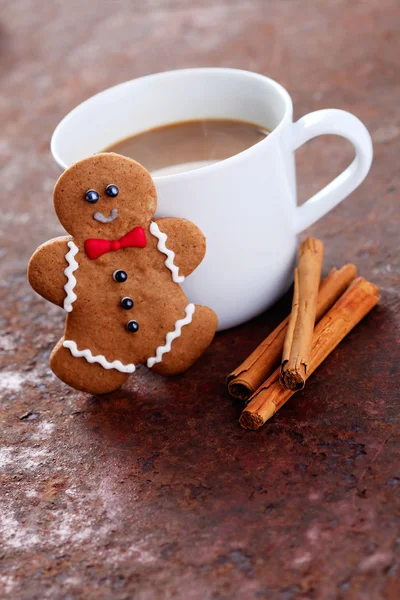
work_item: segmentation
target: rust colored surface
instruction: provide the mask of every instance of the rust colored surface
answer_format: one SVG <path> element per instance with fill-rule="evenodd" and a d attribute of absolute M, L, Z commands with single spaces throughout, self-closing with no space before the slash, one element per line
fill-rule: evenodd
<path fill-rule="evenodd" d="M 400 14 L 397 0 L 286 2 L 256 0 L 188 3 L 182 0 L 133 2 L 0 1 L 1 160 L 0 271 L 1 442 L 0 447 L 0 597 L 16 599 L 173 599 L 196 600 L 267 599 L 286 600 L 395 600 L 399 599 L 400 510 L 399 367 L 399 147 L 400 133 L 399 42 Z M 325 274 L 333 266 L 355 261 L 361 273 L 381 287 L 382 302 L 338 347 L 301 392 L 258 432 L 243 431 L 238 424 L 239 406 L 229 399 L 223 379 L 265 336 L 288 310 L 289 298 L 253 322 L 219 335 L 210 349 L 189 373 L 169 381 L 141 369 L 119 393 L 100 399 L 73 392 L 54 378 L 48 368 L 48 355 L 62 331 L 63 312 L 45 303 L 28 288 L 25 274 L 28 257 L 39 243 L 62 232 L 52 209 L 51 192 L 58 173 L 49 152 L 49 137 L 60 118 L 80 101 L 103 88 L 138 75 L 171 68 L 202 65 L 236 66 L 266 73 L 282 82 L 293 95 L 296 117 L 313 110 L 332 106 L 349 110 L 364 119 L 375 141 L 375 161 L 367 182 L 309 232 L 325 241 Z M 342 140 L 321 138 L 298 152 L 300 198 L 305 198 L 322 186 L 352 159 L 350 149 Z"/>

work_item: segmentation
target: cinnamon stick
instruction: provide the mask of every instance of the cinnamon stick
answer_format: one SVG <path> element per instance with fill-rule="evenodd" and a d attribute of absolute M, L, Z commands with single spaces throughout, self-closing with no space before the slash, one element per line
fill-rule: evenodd
<path fill-rule="evenodd" d="M 310 356 L 312 340 L 316 317 L 317 302 L 323 258 L 323 244 L 320 240 L 310 237 L 300 246 L 299 266 L 295 269 L 293 302 L 283 349 L 281 371 L 281 384 L 289 389 L 302 389 L 305 384 Z"/>
<path fill-rule="evenodd" d="M 378 288 L 364 278 L 358 277 L 348 289 L 320 321 L 314 331 L 309 367 L 306 374 L 307 378 L 312 374 L 328 355 L 379 301 Z M 279 381 L 279 367 L 259 388 L 250 399 L 249 403 L 242 413 L 240 420 L 242 427 L 255 430 L 260 427 L 277 412 L 297 390 L 290 390 L 282 387 Z"/>
<path fill-rule="evenodd" d="M 240 366 L 227 376 L 228 390 L 232 396 L 242 400 L 247 400 L 257 389 L 279 363 L 281 358 L 289 317 L 288 315 L 267 337 Z M 316 321 L 319 321 L 322 317 L 349 286 L 356 276 L 356 267 L 352 264 L 347 264 L 337 271 L 336 267 L 321 283 L 318 294 Z"/>

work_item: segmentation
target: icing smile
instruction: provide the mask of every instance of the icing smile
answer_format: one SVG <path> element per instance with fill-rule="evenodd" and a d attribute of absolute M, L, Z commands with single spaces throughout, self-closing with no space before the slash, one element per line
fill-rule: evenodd
<path fill-rule="evenodd" d="M 111 211 L 110 215 L 106 218 L 102 213 L 98 211 L 93 214 L 93 218 L 98 221 L 102 223 L 109 223 L 113 221 L 117 218 L 118 214 L 118 210 L 114 207 Z"/>

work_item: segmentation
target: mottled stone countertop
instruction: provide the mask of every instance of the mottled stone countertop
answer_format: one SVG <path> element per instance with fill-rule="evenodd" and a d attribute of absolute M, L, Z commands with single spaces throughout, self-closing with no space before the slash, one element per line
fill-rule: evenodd
<path fill-rule="evenodd" d="M 0 256 L 0 400 L 0 597 L 13 599 L 220 600 L 242 599 L 305 600 L 396 600 L 400 599 L 399 276 L 400 8 L 397 0 L 282 0 L 201 0 L 192 3 L 181 0 L 116 1 L 0 0 L 0 167 L 1 171 Z M 214 65 L 244 68 L 267 74 L 283 83 L 294 97 L 296 118 L 318 108 L 335 107 L 349 110 L 364 120 L 374 139 L 375 160 L 367 182 L 309 231 L 326 242 L 325 270 L 354 261 L 362 274 L 381 286 L 382 302 L 330 356 L 304 389 L 258 432 L 244 431 L 238 424 L 240 409 L 227 394 L 223 378 L 261 341 L 287 311 L 288 299 L 253 322 L 218 335 L 213 345 L 189 373 L 168 381 L 142 369 L 117 393 L 101 399 L 74 392 L 54 378 L 48 367 L 49 352 L 62 333 L 63 313 L 34 294 L 25 281 L 28 256 L 41 242 L 62 232 L 52 208 L 51 192 L 58 173 L 49 151 L 49 138 L 59 119 L 79 102 L 103 88 L 145 73 L 182 67 Z M 297 152 L 300 199 L 305 199 L 340 171 L 352 157 L 349 145 L 341 139 L 320 138 Z"/>

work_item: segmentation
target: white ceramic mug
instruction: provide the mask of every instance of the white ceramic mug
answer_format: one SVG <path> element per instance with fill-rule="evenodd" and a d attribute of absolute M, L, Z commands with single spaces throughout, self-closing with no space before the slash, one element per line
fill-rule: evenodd
<path fill-rule="evenodd" d="M 158 200 L 157 216 L 184 217 L 198 225 L 207 238 L 207 253 L 201 265 L 185 280 L 183 287 L 191 302 L 207 305 L 217 312 L 220 330 L 240 324 L 264 311 L 284 293 L 291 283 L 298 242 L 298 234 L 316 221 L 351 193 L 366 177 L 372 161 L 372 143 L 367 129 L 355 116 L 342 110 L 328 109 L 311 113 L 294 123 L 292 101 L 287 91 L 276 82 L 262 75 L 244 71 L 220 68 L 206 68 L 173 71 L 147 76 L 121 84 L 100 93 L 78 106 L 62 120 L 54 132 L 51 143 L 52 154 L 61 169 L 126 137 L 157 126 L 180 121 L 208 118 L 228 118 L 256 123 L 272 132 L 265 139 L 237 155 L 202 168 L 177 174 L 155 177 Z M 321 134 L 336 134 L 349 140 L 355 148 L 355 160 L 339 176 L 299 208 L 296 203 L 295 150 L 307 141 Z"/>

